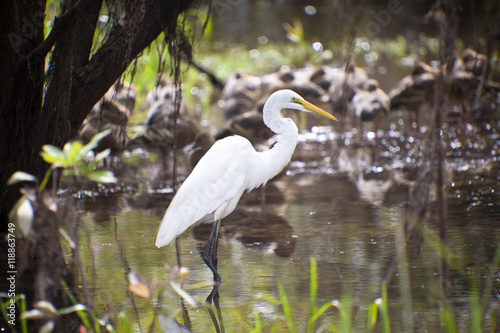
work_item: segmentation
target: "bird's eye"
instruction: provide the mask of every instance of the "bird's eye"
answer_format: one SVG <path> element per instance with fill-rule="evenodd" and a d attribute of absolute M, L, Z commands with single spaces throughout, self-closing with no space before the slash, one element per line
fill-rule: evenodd
<path fill-rule="evenodd" d="M 302 104 L 300 99 L 299 99 L 295 97 L 291 97 L 291 102 L 294 103 L 298 104 Z"/>

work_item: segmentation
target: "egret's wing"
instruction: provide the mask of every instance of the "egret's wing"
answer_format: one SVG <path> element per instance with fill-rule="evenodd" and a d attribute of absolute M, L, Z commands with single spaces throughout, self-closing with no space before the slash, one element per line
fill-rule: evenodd
<path fill-rule="evenodd" d="M 246 169 L 249 164 L 246 160 L 253 149 L 248 140 L 238 137 L 230 137 L 217 141 L 199 162 L 177 192 L 169 206 L 161 222 L 155 246 L 161 247 L 170 243 L 192 225 L 210 216 L 225 203 L 238 196 L 237 201 L 245 189 Z"/>

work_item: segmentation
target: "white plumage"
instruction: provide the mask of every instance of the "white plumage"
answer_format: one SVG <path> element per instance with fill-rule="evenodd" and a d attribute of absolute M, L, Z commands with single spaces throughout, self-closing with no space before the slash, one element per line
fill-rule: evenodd
<path fill-rule="evenodd" d="M 168 245 L 192 225 L 198 223 L 219 221 L 231 213 L 235 208 L 244 191 L 249 191 L 263 184 L 276 175 L 288 164 L 296 146 L 298 130 L 292 119 L 281 117 L 280 111 L 285 108 L 313 112 L 335 120 L 332 115 L 306 101 L 296 93 L 290 90 L 280 90 L 270 96 L 264 107 L 263 114 L 264 123 L 274 132 L 280 135 L 274 147 L 267 151 L 257 153 L 248 140 L 239 136 L 228 137 L 216 142 L 201 159 L 177 192 L 170 204 L 161 222 L 156 241 L 157 248 Z"/>

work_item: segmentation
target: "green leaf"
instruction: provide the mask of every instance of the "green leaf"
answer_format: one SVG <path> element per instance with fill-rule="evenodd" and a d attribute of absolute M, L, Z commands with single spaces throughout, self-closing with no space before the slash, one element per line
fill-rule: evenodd
<path fill-rule="evenodd" d="M 109 148 L 105 150 L 96 155 L 95 161 L 100 161 L 107 157 L 111 154 L 111 149 Z"/>
<path fill-rule="evenodd" d="M 83 176 L 87 177 L 87 175 L 94 172 L 95 169 L 96 168 L 91 165 L 93 164 L 88 164 L 84 161 L 79 161 L 81 162 L 77 164 L 73 170 L 75 175 L 85 175 Z"/>
<path fill-rule="evenodd" d="M 288 327 L 290 332 L 294 333 L 296 331 L 291 311 L 291 308 L 287 298 L 286 292 L 285 292 L 283 284 L 280 283 L 278 286 L 281 302 L 283 307 L 283 311 L 285 315 L 286 319 L 286 323 Z"/>
<path fill-rule="evenodd" d="M 63 315 L 68 314 L 73 312 L 82 311 L 86 311 L 87 309 L 85 305 L 81 304 L 77 304 L 75 305 L 57 310 L 57 314 L 59 315 Z"/>
<path fill-rule="evenodd" d="M 77 311 L 77 313 L 80 319 L 86 328 L 91 331 L 100 331 L 100 329 L 98 325 L 94 327 L 98 329 L 96 330 L 92 330 L 93 327 L 92 327 L 90 319 L 90 313 L 89 313 L 85 311 Z M 76 298 L 73 294 L 64 280 L 61 280 L 61 283 L 64 289 L 72 302 L 75 306 L 79 305 L 79 304 Z"/>
<path fill-rule="evenodd" d="M 113 172 L 106 170 L 99 170 L 97 171 L 93 171 L 86 174 L 86 177 L 90 180 L 100 183 L 114 183 L 118 180 L 114 176 Z"/>
<path fill-rule="evenodd" d="M 51 172 L 52 174 L 53 169 L 59 166 L 57 162 L 56 164 L 51 164 L 51 165 L 45 174 L 45 175 L 39 187 L 38 191 L 40 192 L 44 190 L 50 178 Z"/>
<path fill-rule="evenodd" d="M 428 242 L 431 248 L 438 252 L 441 258 L 447 261 L 450 266 L 454 267 L 457 261 L 457 256 L 449 246 L 441 240 L 439 236 L 434 231 L 429 228 L 424 226 L 421 230 L 421 232 L 426 242 Z"/>
<path fill-rule="evenodd" d="M 368 309 L 367 318 L 366 332 L 372 332 L 375 327 L 375 325 L 377 321 L 378 313 L 378 306 L 376 302 L 372 302 Z"/>
<path fill-rule="evenodd" d="M 317 266 L 315 258 L 311 255 L 310 262 L 310 297 L 311 311 L 313 315 L 316 312 L 317 308 L 316 300 L 317 294 Z"/>
<path fill-rule="evenodd" d="M 388 303 L 387 288 L 385 282 L 382 285 L 382 294 L 381 303 L 379 304 L 378 305 L 381 312 L 382 321 L 383 325 L 383 332 L 385 333 L 389 333 L 390 331 L 390 325 L 388 307 Z"/>
<path fill-rule="evenodd" d="M 89 143 L 88 143 L 80 149 L 77 159 L 79 160 L 89 153 L 91 151 L 96 148 L 101 140 L 112 132 L 112 131 L 113 130 L 109 129 L 108 130 L 98 133 L 97 134 L 93 136 Z"/>
<path fill-rule="evenodd" d="M 310 262 L 310 319 L 309 317 L 307 332 L 313 332 L 314 328 L 314 324 L 318 317 L 316 316 L 317 308 L 316 300 L 317 296 L 317 267 L 315 258 L 311 255 Z"/>
<path fill-rule="evenodd" d="M 41 155 L 45 162 L 47 162 L 47 163 L 65 168 L 67 165 L 66 158 L 62 150 L 57 147 L 50 145 L 43 145 Z"/>
<path fill-rule="evenodd" d="M 118 317 L 120 320 L 122 326 L 123 332 L 132 332 L 132 329 L 128 319 L 126 313 L 122 311 L 122 312 L 119 313 Z"/>
<path fill-rule="evenodd" d="M 331 301 L 328 301 L 319 308 L 315 313 L 310 316 L 308 324 L 311 329 L 314 328 L 314 324 L 325 311 L 332 306 L 332 305 Z"/>
<path fill-rule="evenodd" d="M 262 325 L 260 319 L 259 313 L 257 312 L 255 313 L 254 314 L 254 327 L 253 329 L 248 332 L 250 333 L 262 333 Z"/>
<path fill-rule="evenodd" d="M 68 154 L 71 149 L 72 145 L 72 142 L 67 142 L 64 146 L 62 150 L 63 154 L 67 157 Z"/>
<path fill-rule="evenodd" d="M 257 298 L 263 299 L 274 305 L 278 305 L 280 304 L 279 300 L 272 296 L 263 294 Z"/>
<path fill-rule="evenodd" d="M 39 180 L 34 176 L 25 172 L 20 171 L 16 171 L 7 181 L 7 185 L 11 185 L 15 184 L 19 182 L 26 181 L 36 182 Z"/>
<path fill-rule="evenodd" d="M 454 316 L 453 312 L 450 306 L 445 304 L 445 305 L 441 307 L 441 321 L 444 332 L 453 333 L 457 333 L 458 331 L 456 322 Z M 471 326 L 473 326 L 474 318 L 471 322 Z M 471 311 L 474 316 L 475 311 Z M 477 332 L 481 332 L 482 328 Z M 471 332 L 473 328 L 474 327 L 471 327 Z"/>
<path fill-rule="evenodd" d="M 107 149 L 101 152 L 96 155 L 94 161 L 93 161 L 88 165 L 89 169 L 94 170 L 96 169 L 100 161 L 104 159 L 110 155 L 111 153 L 111 149 Z"/>
<path fill-rule="evenodd" d="M 83 144 L 79 141 L 75 141 L 71 143 L 67 143 L 64 147 L 64 152 L 66 155 L 66 159 L 69 166 L 73 166 L 80 161 L 81 157 L 81 155 L 79 159 L 79 153 L 82 148 L 83 148 Z"/>

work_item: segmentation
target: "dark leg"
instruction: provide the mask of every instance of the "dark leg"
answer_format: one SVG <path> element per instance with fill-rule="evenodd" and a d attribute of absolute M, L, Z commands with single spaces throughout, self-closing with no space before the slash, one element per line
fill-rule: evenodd
<path fill-rule="evenodd" d="M 215 306 L 217 313 L 219 323 L 221 326 L 221 331 L 224 332 L 224 328 L 222 318 L 219 302 L 219 295 L 218 290 L 222 282 L 222 278 L 219 274 L 215 275 L 214 273 L 214 286 L 213 290 L 207 299 L 213 294 L 213 302 Z M 218 233 L 220 225 L 220 220 L 217 228 L 217 232 L 214 242 L 212 252 L 212 263 L 217 270 L 218 258 Z"/>
<path fill-rule="evenodd" d="M 460 115 L 461 126 L 462 132 L 465 132 L 467 125 L 469 122 L 468 116 L 469 116 L 468 110 L 464 103 L 462 103 L 461 106 L 461 117 Z"/>
<path fill-rule="evenodd" d="M 217 255 L 218 235 L 220 224 L 220 220 L 214 223 L 205 251 L 203 259 L 206 264 L 213 273 L 215 285 L 219 285 L 222 280 L 221 276 L 218 274 L 217 269 L 218 258 Z"/>
<path fill-rule="evenodd" d="M 259 196 L 259 200 L 261 204 L 261 208 L 264 208 L 266 204 L 266 192 L 265 185 L 264 185 L 260 187 Z"/>
<path fill-rule="evenodd" d="M 218 236 L 220 224 L 220 220 L 215 221 L 207 244 L 203 258 L 204 261 L 211 271 L 212 271 L 214 279 L 214 286 L 212 291 L 209 295 L 206 300 L 206 305 L 211 317 L 217 332 L 224 332 L 224 328 L 219 303 L 219 295 L 218 290 L 222 280 L 221 276 L 218 274 L 217 270 L 218 258 L 217 254 L 218 242 Z M 213 309 L 214 304 L 217 312 L 217 318 L 215 315 Z"/>

